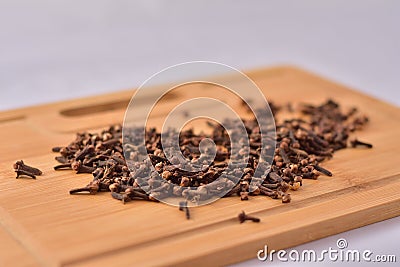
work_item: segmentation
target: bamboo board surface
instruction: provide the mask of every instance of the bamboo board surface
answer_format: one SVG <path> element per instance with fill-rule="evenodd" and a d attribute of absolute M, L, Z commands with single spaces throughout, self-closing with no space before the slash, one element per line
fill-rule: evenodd
<path fill-rule="evenodd" d="M 400 133 L 400 109 L 299 69 L 290 67 L 277 67 L 247 72 L 269 99 L 278 104 L 303 102 L 320 103 L 330 97 L 336 100 L 345 107 L 356 106 L 370 117 L 370 124 L 355 136 L 375 144 L 373 149 L 347 149 L 335 153 L 334 158 L 322 165 L 335 173 L 333 177 L 322 176 L 317 180 L 307 180 L 299 191 L 292 192 L 292 203 L 286 204 L 260 196 L 244 201 L 234 197 L 219 200 L 213 204 L 192 209 L 192 219 L 188 220 L 174 207 L 159 203 L 136 201 L 124 205 L 112 199 L 109 192 L 91 196 L 68 195 L 69 189 L 85 185 L 92 179 L 91 175 L 82 174 L 78 175 L 71 171 L 54 172 L 53 167 L 56 163 L 51 148 L 58 145 L 65 145 L 72 141 L 76 131 L 99 130 L 112 123 L 121 123 L 128 103 L 133 94 L 132 90 L 105 95 L 15 110 L 0 113 L 1 146 L 0 159 L 0 266 L 155 266 L 200 264 L 223 265 L 256 257 L 256 253 L 266 245 L 271 249 L 286 248 L 400 215 L 400 169 L 399 158 L 400 144 L 396 141 Z M 159 126 L 163 118 L 157 115 L 166 113 L 178 103 L 200 92 L 206 92 L 207 88 L 203 86 L 193 90 L 179 90 L 160 104 L 153 122 Z M 45 172 L 35 180 L 15 178 L 11 163 L 21 159 Z M 262 219 L 260 224 L 251 223 L 239 224 L 236 217 L 243 210 Z M 238 108 L 240 103 L 225 99 L 224 93 L 214 93 Z"/>

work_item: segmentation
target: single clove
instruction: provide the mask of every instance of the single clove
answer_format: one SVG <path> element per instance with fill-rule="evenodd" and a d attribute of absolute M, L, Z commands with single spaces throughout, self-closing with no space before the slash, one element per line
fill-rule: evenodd
<path fill-rule="evenodd" d="M 373 145 L 369 143 L 363 142 L 357 139 L 354 139 L 350 141 L 351 147 L 356 148 L 354 147 L 362 146 L 368 148 L 373 148 Z"/>
<path fill-rule="evenodd" d="M 253 222 L 259 223 L 260 221 L 260 219 L 252 216 L 247 215 L 243 210 L 238 216 L 239 221 L 240 223 L 244 223 L 247 220 L 251 220 Z"/>
<path fill-rule="evenodd" d="M 42 171 L 37 168 L 26 165 L 23 161 L 24 160 L 19 160 L 21 161 L 16 161 L 13 166 L 14 170 L 21 170 L 27 173 L 33 174 L 33 175 L 37 176 L 42 175 Z"/>
<path fill-rule="evenodd" d="M 188 205 L 188 202 L 186 201 L 182 201 L 180 202 L 179 203 L 179 209 L 180 211 L 184 211 L 186 216 L 186 219 L 189 220 L 190 220 L 190 213 L 189 209 L 187 205 Z"/>

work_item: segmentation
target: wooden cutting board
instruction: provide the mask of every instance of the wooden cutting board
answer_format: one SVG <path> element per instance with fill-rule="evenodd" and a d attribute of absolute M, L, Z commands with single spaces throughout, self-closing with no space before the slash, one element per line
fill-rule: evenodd
<path fill-rule="evenodd" d="M 132 95 L 132 90 L 99 96 L 9 111 L 0 113 L 1 146 L 0 157 L 0 266 L 15 266 L 61 265 L 70 266 L 140 266 L 205 264 L 222 265 L 257 257 L 256 253 L 266 245 L 271 249 L 287 248 L 400 215 L 400 155 L 400 142 L 397 141 L 400 135 L 400 109 L 299 69 L 290 67 L 278 67 L 247 72 L 269 99 L 278 104 L 304 102 L 319 103 L 330 97 L 338 101 L 345 107 L 356 106 L 370 117 L 370 124 L 356 136 L 375 144 L 373 149 L 346 149 L 335 154 L 333 159 L 322 165 L 334 172 L 334 177 L 321 177 L 317 180 L 307 180 L 299 191 L 292 192 L 292 203 L 286 204 L 261 196 L 242 202 L 237 197 L 222 199 L 212 204 L 192 209 L 192 219 L 188 220 L 174 207 L 159 203 L 137 201 L 123 205 L 106 193 L 91 196 L 69 195 L 67 190 L 87 184 L 92 175 L 77 175 L 70 171 L 54 172 L 53 167 L 56 163 L 51 148 L 58 145 L 65 145 L 72 141 L 76 131 L 89 130 L 98 130 L 112 123 L 121 123 L 127 105 Z M 162 115 L 184 99 L 206 91 L 208 86 L 200 85 L 196 90 L 179 90 L 160 104 L 153 123 L 160 124 Z M 26 179 L 16 179 L 11 164 L 20 159 L 43 170 L 45 174 L 36 180 Z M 261 218 L 261 224 L 250 223 L 239 224 L 236 216 L 243 210 Z M 239 103 L 232 100 L 230 104 L 239 108 Z M 224 99 L 224 93 L 214 93 Z"/>

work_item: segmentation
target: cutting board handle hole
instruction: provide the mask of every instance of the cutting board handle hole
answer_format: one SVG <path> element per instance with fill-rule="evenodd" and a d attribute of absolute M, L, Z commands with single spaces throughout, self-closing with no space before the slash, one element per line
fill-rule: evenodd
<path fill-rule="evenodd" d="M 17 121 L 23 120 L 27 117 L 23 115 L 20 116 L 9 117 L 1 118 L 0 119 L 0 123 L 3 123 Z"/>
<path fill-rule="evenodd" d="M 60 113 L 62 116 L 71 117 L 76 117 L 89 115 L 99 113 L 123 109 L 123 110 L 127 109 L 128 105 L 129 105 L 130 99 L 124 99 L 126 100 L 121 100 L 110 102 L 105 102 L 91 105 L 83 106 L 72 108 L 61 110 Z M 163 100 L 169 100 L 177 97 L 176 93 L 170 92 L 163 96 Z M 148 100 L 152 100 L 152 97 L 145 97 L 141 100 L 141 104 L 148 105 Z"/>
<path fill-rule="evenodd" d="M 116 110 L 125 109 L 126 109 L 128 105 L 130 100 L 128 99 L 129 100 L 125 100 L 110 102 L 102 103 L 74 108 L 67 109 L 63 110 L 60 111 L 60 114 L 67 117 L 75 117 L 88 115 L 98 113 Z"/>

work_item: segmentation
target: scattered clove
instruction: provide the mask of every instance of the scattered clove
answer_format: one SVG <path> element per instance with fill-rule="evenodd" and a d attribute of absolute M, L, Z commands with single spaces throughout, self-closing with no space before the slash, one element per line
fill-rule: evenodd
<path fill-rule="evenodd" d="M 239 222 L 242 224 L 243 223 L 247 220 L 251 220 L 253 222 L 259 223 L 261 220 L 258 218 L 251 216 L 247 215 L 243 210 L 238 216 Z"/>
<path fill-rule="evenodd" d="M 189 220 L 190 220 L 190 212 L 189 210 L 187 201 L 183 201 L 179 202 L 179 209 L 180 211 L 184 211 L 185 213 L 186 219 Z"/>
<path fill-rule="evenodd" d="M 42 175 L 42 171 L 34 167 L 29 166 L 24 163 L 23 160 L 22 160 L 15 162 L 13 166 L 14 169 L 17 174 L 17 178 L 22 175 L 30 177 L 34 179 L 36 179 L 36 176 L 38 176 Z"/>
<path fill-rule="evenodd" d="M 368 148 L 373 148 L 373 145 L 372 144 L 360 141 L 358 139 L 354 139 L 350 141 L 352 147 L 354 148 L 360 146 Z"/>

